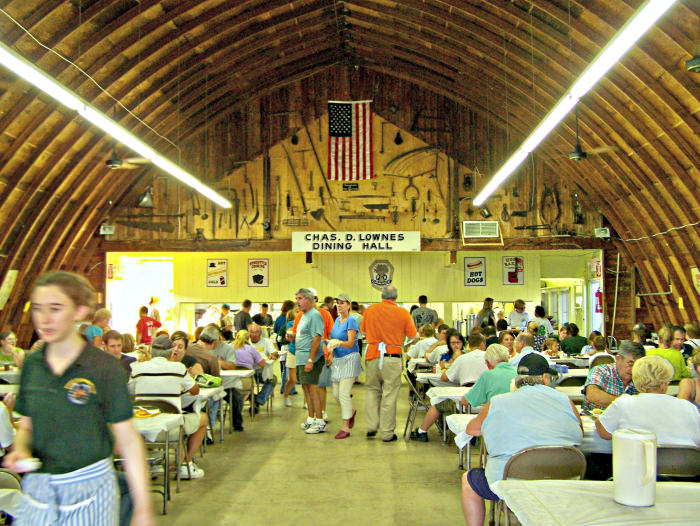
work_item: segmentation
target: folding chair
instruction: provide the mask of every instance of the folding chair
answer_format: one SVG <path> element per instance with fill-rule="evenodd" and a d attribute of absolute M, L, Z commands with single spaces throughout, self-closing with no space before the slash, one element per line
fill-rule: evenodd
<path fill-rule="evenodd" d="M 615 361 L 615 357 L 611 355 L 603 355 L 596 357 L 591 361 L 590 365 L 590 369 L 591 369 L 599 365 L 606 364 L 614 363 Z"/>
<path fill-rule="evenodd" d="M 575 386 L 583 386 L 586 381 L 586 377 L 582 376 L 571 376 L 562 379 L 561 381 L 556 384 L 558 387 Z"/>
<path fill-rule="evenodd" d="M 657 476 L 680 478 L 692 478 L 700 476 L 700 448 L 689 446 L 663 446 L 657 448 Z"/>
<path fill-rule="evenodd" d="M 409 410 L 403 434 L 403 437 L 406 438 L 407 430 L 412 429 L 418 409 L 426 411 L 430 408 L 430 403 L 425 400 L 423 396 L 410 381 L 405 371 L 404 370 L 403 376 L 409 386 L 410 391 L 413 396 L 409 400 Z M 410 433 L 408 439 L 410 441 Z"/>
<path fill-rule="evenodd" d="M 582 451 L 572 446 L 535 446 L 518 451 L 510 458 L 504 469 L 503 479 L 515 479 L 528 480 L 551 479 L 561 480 L 574 479 L 582 479 L 586 469 L 586 461 Z M 509 526 L 511 513 L 503 500 L 499 500 L 495 505 L 496 525 L 500 524 L 500 512 L 505 511 L 505 525 Z"/>
<path fill-rule="evenodd" d="M 175 472 L 176 478 L 176 492 L 180 492 L 180 459 L 183 451 L 184 423 L 176 430 L 169 433 L 162 433 L 152 442 L 146 442 L 147 451 L 163 450 L 162 460 L 163 464 L 163 490 L 153 488 L 152 491 L 163 496 L 163 514 L 167 514 L 167 500 L 170 500 L 170 443 L 175 441 L 175 456 L 177 468 Z M 158 408 L 162 413 L 181 414 L 180 396 L 168 396 L 139 394 L 134 397 L 133 402 L 135 406 L 142 405 Z M 157 455 L 152 456 L 148 455 L 149 464 L 155 465 L 161 460 L 161 456 Z"/>

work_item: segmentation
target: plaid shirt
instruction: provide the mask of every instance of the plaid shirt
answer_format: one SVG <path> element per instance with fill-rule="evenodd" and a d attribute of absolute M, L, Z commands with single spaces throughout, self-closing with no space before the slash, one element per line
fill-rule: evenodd
<path fill-rule="evenodd" d="M 614 396 L 619 396 L 623 394 L 634 395 L 638 393 L 637 390 L 632 382 L 625 388 L 622 380 L 617 371 L 616 364 L 612 363 L 595 367 L 590 371 L 586 382 L 582 389 L 582 394 L 586 396 L 586 390 L 589 385 L 594 385 L 606 392 Z M 582 414 L 590 414 L 591 410 L 595 408 L 606 409 L 603 407 L 591 402 L 586 398 L 582 406 Z"/>

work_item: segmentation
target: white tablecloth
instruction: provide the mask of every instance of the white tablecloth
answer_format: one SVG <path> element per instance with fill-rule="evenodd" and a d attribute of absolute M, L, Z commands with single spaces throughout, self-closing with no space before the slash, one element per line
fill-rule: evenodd
<path fill-rule="evenodd" d="M 581 404 L 584 400 L 584 395 L 582 394 L 582 390 L 583 386 L 564 386 L 566 387 L 557 386 L 555 390 L 562 392 L 568 396 L 572 401 L 577 404 Z M 679 385 L 670 385 L 667 390 L 667 394 L 673 396 L 677 396 L 679 391 Z"/>
<path fill-rule="evenodd" d="M 16 517 L 21 508 L 22 498 L 23 500 L 23 494 L 20 490 L 12 489 L 0 489 L 0 510 L 4 511 L 14 517 Z"/>
<path fill-rule="evenodd" d="M 431 372 L 427 373 L 416 373 L 416 381 L 420 383 L 433 385 L 434 386 L 456 386 L 455 382 L 445 381 L 441 379 L 443 373 L 434 373 Z"/>
<path fill-rule="evenodd" d="M 183 418 L 181 414 L 161 413 L 155 416 L 146 418 L 134 418 L 133 421 L 138 432 L 143 436 L 146 441 L 151 442 L 155 441 L 158 436 L 161 432 L 171 432 L 177 429 L 182 424 Z"/>
<path fill-rule="evenodd" d="M 523 526 L 581 526 L 606 525 L 623 526 L 696 525 L 700 524 L 700 483 L 666 482 L 656 483 L 656 505 L 651 507 L 629 507 L 616 503 L 613 499 L 613 482 L 602 481 L 554 480 L 507 480 L 494 483 L 491 489 L 502 498 L 517 517 Z"/>
<path fill-rule="evenodd" d="M 222 388 L 227 389 L 233 388 L 240 389 L 243 387 L 242 383 L 242 379 L 251 377 L 255 374 L 253 370 L 243 369 L 236 369 L 234 370 L 223 370 L 219 373 L 222 379 Z"/>
<path fill-rule="evenodd" d="M 581 417 L 583 424 L 583 439 L 582 443 L 578 448 L 585 453 L 599 453 L 612 454 L 612 441 L 602 439 L 595 430 L 595 419 L 589 416 L 583 415 Z"/>
<path fill-rule="evenodd" d="M 573 357 L 566 357 L 568 358 L 563 358 L 549 359 L 553 362 L 558 364 L 567 363 L 572 363 L 576 365 L 576 367 L 585 368 L 589 367 L 589 358 Z"/>
<path fill-rule="evenodd" d="M 0 378 L 9 384 L 18 384 L 20 377 L 21 373 L 21 369 L 14 366 L 13 365 L 9 371 L 5 371 L 4 369 L 0 368 Z"/>
<path fill-rule="evenodd" d="M 478 414 L 454 414 L 447 416 L 446 421 L 447 426 L 452 433 L 455 434 L 455 443 L 460 450 L 464 448 L 472 437 L 466 433 L 466 427 L 469 422 L 478 416 Z"/>
<path fill-rule="evenodd" d="M 461 399 L 472 387 L 452 386 L 446 387 L 433 387 L 428 390 L 426 394 L 430 401 L 431 405 L 436 405 L 445 400 L 452 400 L 459 403 Z"/>
<path fill-rule="evenodd" d="M 429 368 L 432 366 L 423 358 L 411 358 L 407 365 L 407 369 L 409 372 L 413 372 L 417 369 Z"/>
<path fill-rule="evenodd" d="M 570 368 L 567 372 L 560 375 L 560 379 L 572 377 L 582 377 L 586 378 L 588 376 L 590 369 L 586 368 Z"/>

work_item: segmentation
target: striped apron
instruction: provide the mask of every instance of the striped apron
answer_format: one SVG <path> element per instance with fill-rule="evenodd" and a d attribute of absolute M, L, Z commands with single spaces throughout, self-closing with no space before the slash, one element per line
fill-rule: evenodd
<path fill-rule="evenodd" d="M 26 475 L 23 480 L 24 499 L 20 516 L 14 522 L 19 525 L 46 526 L 50 525 L 73 526 L 117 526 L 119 518 L 119 500 L 117 483 L 111 458 L 107 458 L 71 472 L 63 474 L 52 474 L 34 473 Z"/>

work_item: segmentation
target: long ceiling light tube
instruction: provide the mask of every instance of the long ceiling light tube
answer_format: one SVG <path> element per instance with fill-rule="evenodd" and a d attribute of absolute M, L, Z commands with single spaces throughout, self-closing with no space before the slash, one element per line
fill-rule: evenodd
<path fill-rule="evenodd" d="M 69 109 L 75 111 L 88 121 L 122 144 L 126 146 L 142 157 L 149 159 L 152 163 L 220 206 L 226 208 L 231 208 L 231 203 L 211 188 L 175 164 L 163 157 L 145 143 L 117 123 L 70 91 L 48 75 L 9 48 L 4 43 L 0 42 L 0 63 L 8 69 L 60 103 Z"/>
<path fill-rule="evenodd" d="M 474 200 L 474 205 L 479 206 L 514 172 L 527 157 L 549 134 L 574 107 L 582 97 L 592 89 L 596 84 L 620 59 L 658 20 L 677 0 L 647 0 L 617 33 L 577 79 L 572 86 L 562 98 L 489 181 Z"/>

